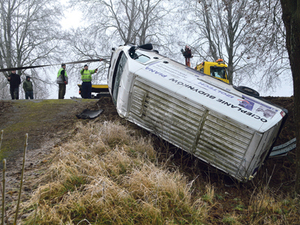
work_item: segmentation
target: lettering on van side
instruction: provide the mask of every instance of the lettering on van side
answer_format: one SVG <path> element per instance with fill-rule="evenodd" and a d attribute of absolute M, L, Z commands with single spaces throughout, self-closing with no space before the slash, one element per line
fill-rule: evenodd
<path fill-rule="evenodd" d="M 210 94 L 198 89 L 199 88 L 195 88 L 195 87 L 185 83 L 181 81 L 179 81 L 173 78 L 169 79 L 169 80 L 174 82 L 178 85 L 184 86 L 185 87 L 193 91 L 202 95 L 211 99 L 215 99 L 216 97 Z"/>
<path fill-rule="evenodd" d="M 260 121 L 265 123 L 266 121 L 267 123 L 267 119 L 263 118 L 258 115 L 248 111 L 240 107 L 227 102 L 221 99 L 218 99 L 215 101 L 219 102 L 224 105 L 229 107 L 233 109 L 237 109 L 239 112 L 243 113 L 248 116 L 252 117 L 252 118 L 260 120 Z"/>
<path fill-rule="evenodd" d="M 218 93 L 219 94 L 225 95 L 226 97 L 230 98 L 234 98 L 234 96 L 221 90 L 210 85 L 204 82 L 199 81 L 198 84 L 203 86 L 209 89 Z"/>
<path fill-rule="evenodd" d="M 158 71 L 148 67 L 148 65 L 145 69 L 153 73 L 165 78 L 166 77 L 168 76 Z"/>
<path fill-rule="evenodd" d="M 210 94 L 200 90 L 192 86 L 181 81 L 179 81 L 173 78 L 172 78 L 168 80 L 174 82 L 178 85 L 184 86 L 185 87 L 193 91 L 211 99 L 216 99 L 217 103 L 218 102 L 233 109 L 237 109 L 237 111 L 243 113 L 248 116 L 254 119 L 260 120 L 262 122 L 268 122 L 266 118 L 261 117 L 258 115 L 248 111 L 244 108 L 240 107 L 228 102 L 221 99 L 220 98 L 218 99 L 214 96 Z"/>

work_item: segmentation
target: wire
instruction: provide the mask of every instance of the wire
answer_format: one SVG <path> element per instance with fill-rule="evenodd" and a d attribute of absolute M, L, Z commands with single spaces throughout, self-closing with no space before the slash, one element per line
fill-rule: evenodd
<path fill-rule="evenodd" d="M 49 64 L 47 65 L 40 65 L 34 66 L 20 67 L 8 68 L 4 69 L 0 69 L 0 72 L 4 72 L 9 71 L 18 70 L 36 68 L 52 66 L 62 65 L 60 64 Z M 92 59 L 88 60 L 76 61 L 64 63 L 65 64 L 75 64 L 79 63 L 94 62 L 104 61 L 107 62 L 107 60 L 105 59 Z"/>

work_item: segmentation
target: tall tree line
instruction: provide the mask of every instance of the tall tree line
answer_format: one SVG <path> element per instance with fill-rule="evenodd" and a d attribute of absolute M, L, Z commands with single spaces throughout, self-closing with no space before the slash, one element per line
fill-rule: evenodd
<path fill-rule="evenodd" d="M 55 0 L 51 1 L 43 0 L 0 0 L 0 68 L 7 68 L 29 66 L 45 63 L 53 63 L 53 61 L 59 58 L 57 54 L 57 42 L 61 37 L 59 21 L 62 9 L 59 5 L 59 1 Z M 45 71 L 32 69 L 30 70 L 21 70 L 17 71 L 21 76 L 22 80 L 24 80 L 26 75 L 30 75 L 33 79 L 37 97 L 47 97 L 47 85 L 51 83 L 49 77 L 45 76 Z M 1 73 L 1 89 L 7 87 L 7 82 L 4 76 L 7 77 L 9 73 Z"/>
<path fill-rule="evenodd" d="M 195 65 L 205 60 L 214 61 L 219 58 L 224 58 L 228 66 L 229 81 L 236 85 L 246 81 L 256 85 L 263 89 L 269 89 L 277 86 L 280 82 L 280 75 L 289 71 L 287 52 L 283 44 L 285 36 L 283 23 L 281 19 L 281 8 L 279 0 L 272 1 L 268 0 L 257 1 L 253 0 L 193 0 L 188 2 L 183 0 L 172 1 L 164 0 L 97 0 L 93 1 L 83 0 L 70 0 L 70 2 L 83 12 L 89 27 L 79 30 L 80 34 L 74 37 L 78 41 L 79 35 L 82 39 L 73 53 L 82 56 L 90 50 L 85 47 L 94 46 L 89 48 L 97 51 L 98 55 L 104 52 L 109 59 L 109 48 L 129 43 L 140 44 L 151 42 L 157 48 L 175 60 L 184 62 L 179 50 L 187 44 L 192 48 L 194 57 L 193 61 Z M 91 45 L 78 46 L 88 41 Z"/>
<path fill-rule="evenodd" d="M 281 17 L 281 7 L 278 0 L 273 1 L 269 0 L 193 0 L 188 2 L 183 0 L 172 1 L 166 0 L 69 0 L 70 7 L 81 12 L 84 26 L 71 30 L 67 36 L 63 36 L 58 24 L 59 15 L 63 14 L 57 1 L 48 2 L 43 0 L 11 0 L 7 1 L 1 0 L 1 38 L 0 55 L 3 60 L 0 63 L 0 67 L 9 67 L 13 64 L 16 66 L 33 65 L 46 60 L 51 63 L 58 59 L 57 46 L 62 41 L 66 42 L 64 48 L 68 50 L 67 56 L 72 60 L 96 58 L 104 58 L 109 60 L 111 48 L 123 44 L 142 44 L 150 42 L 161 52 L 178 61 L 185 62 L 179 50 L 187 44 L 191 46 L 193 51 L 193 67 L 202 61 L 223 58 L 228 65 L 229 79 L 234 84 L 239 84 L 247 79 L 253 82 L 258 79 L 266 87 L 277 86 L 279 76 L 289 68 L 286 49 L 282 44 L 285 37 L 284 29 Z M 105 81 L 108 64 L 102 63 L 99 67 L 100 74 L 94 78 L 99 81 Z M 42 83 L 48 83 L 47 79 L 39 77 L 39 72 L 35 72 Z M 79 67 L 75 65 L 72 72 L 77 74 Z M 75 76 L 78 82 L 81 76 Z"/>

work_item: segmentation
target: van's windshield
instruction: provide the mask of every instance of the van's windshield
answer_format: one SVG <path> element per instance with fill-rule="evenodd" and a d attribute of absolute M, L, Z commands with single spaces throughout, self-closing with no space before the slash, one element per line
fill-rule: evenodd
<path fill-rule="evenodd" d="M 131 51 L 133 52 L 129 52 L 130 55 L 132 59 L 133 59 L 141 63 L 145 63 L 150 60 L 150 57 L 149 57 L 145 55 L 140 52 L 136 51 L 135 52 Z"/>
<path fill-rule="evenodd" d="M 134 59 L 139 62 L 144 63 L 150 60 L 151 59 L 147 56 L 142 54 L 140 55 L 137 54 L 137 57 Z"/>

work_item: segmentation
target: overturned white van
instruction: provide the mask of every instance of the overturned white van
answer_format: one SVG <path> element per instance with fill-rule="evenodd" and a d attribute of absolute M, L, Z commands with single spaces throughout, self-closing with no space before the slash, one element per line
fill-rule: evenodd
<path fill-rule="evenodd" d="M 206 162 L 216 167 L 241 181 L 246 181 L 254 177 L 257 171 L 269 154 L 272 146 L 276 139 L 284 120 L 287 115 L 287 110 L 271 104 L 256 96 L 256 92 L 251 89 L 234 87 L 216 79 L 163 56 L 152 50 L 152 45 L 145 45 L 146 49 L 134 46 L 121 46 L 113 50 L 108 75 L 108 81 L 109 91 L 120 116 L 140 126 Z"/>

